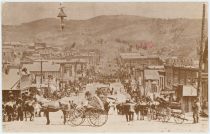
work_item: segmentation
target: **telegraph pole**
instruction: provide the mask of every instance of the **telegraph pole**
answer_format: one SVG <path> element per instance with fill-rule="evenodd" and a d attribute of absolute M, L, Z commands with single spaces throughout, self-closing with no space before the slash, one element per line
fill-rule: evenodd
<path fill-rule="evenodd" d="M 143 84 L 144 92 L 144 96 L 146 96 L 145 89 L 146 88 L 145 85 L 145 73 L 144 72 L 145 68 L 145 64 L 143 64 Z"/>
<path fill-rule="evenodd" d="M 40 84 L 44 83 L 43 82 L 43 77 L 42 79 L 43 75 L 43 62 L 48 62 L 44 60 L 42 60 L 42 57 L 41 60 L 33 61 L 36 62 L 40 62 L 40 73 L 41 77 Z"/>
<path fill-rule="evenodd" d="M 64 32 L 63 34 L 64 28 L 64 18 L 68 17 L 67 16 L 65 13 L 63 8 L 64 8 L 62 5 L 62 3 L 60 3 L 60 9 L 59 7 L 60 10 L 58 15 L 57 16 L 59 19 L 60 17 L 60 23 L 62 35 L 63 40 L 64 38 Z M 62 87 L 61 88 L 63 89 L 63 80 L 64 70 L 65 64 L 63 64 L 62 73 L 61 71 L 62 75 L 62 78 L 61 82 L 62 80 L 62 86 L 61 84 Z"/>
<path fill-rule="evenodd" d="M 202 63 L 203 59 L 202 61 L 203 57 L 203 49 L 204 35 L 205 21 L 205 4 L 203 4 L 203 11 L 202 20 L 201 35 L 200 50 L 199 55 L 200 53 L 199 57 L 200 55 L 199 63 L 199 67 L 198 80 L 198 84 L 197 88 L 198 92 L 197 91 L 198 94 L 197 95 L 199 98 L 200 100 L 201 94 L 201 81 L 202 77 L 201 79 L 202 69 L 202 65 L 203 61 Z"/>
<path fill-rule="evenodd" d="M 42 58 L 40 62 L 41 62 L 41 85 L 43 80 L 42 75 L 43 75 L 42 70 L 42 62 L 43 64 Z"/>

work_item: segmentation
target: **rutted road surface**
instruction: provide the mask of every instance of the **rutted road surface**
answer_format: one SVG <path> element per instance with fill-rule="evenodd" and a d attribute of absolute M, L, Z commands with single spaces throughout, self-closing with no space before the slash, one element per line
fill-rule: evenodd
<path fill-rule="evenodd" d="M 208 130 L 208 119 L 206 118 L 201 118 L 201 119 L 200 123 L 196 124 L 192 124 L 192 118 L 187 118 L 191 120 L 185 122 L 182 124 L 176 124 L 173 120 L 173 119 L 169 121 L 171 122 L 165 123 L 163 123 L 155 120 L 153 121 L 148 121 L 145 117 L 145 120 L 135 120 L 130 124 L 129 125 L 126 121 L 125 116 L 113 114 L 108 116 L 110 117 L 109 118 L 107 122 L 104 126 L 100 127 L 93 127 L 89 125 L 88 121 L 84 122 L 81 126 L 73 126 L 66 124 L 67 125 L 63 125 L 62 112 L 58 112 L 54 113 L 50 113 L 50 117 L 51 123 L 50 125 L 45 125 L 46 121 L 45 117 L 36 117 L 33 122 L 28 121 L 28 122 L 24 121 L 20 122 L 21 121 L 7 122 L 3 122 L 3 131 L 6 132 L 207 132 Z"/>

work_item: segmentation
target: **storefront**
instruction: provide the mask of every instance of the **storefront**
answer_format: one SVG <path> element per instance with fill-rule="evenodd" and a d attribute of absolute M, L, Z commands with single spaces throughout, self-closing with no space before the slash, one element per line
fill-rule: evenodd
<path fill-rule="evenodd" d="M 197 97 L 197 89 L 191 85 L 178 85 L 176 91 L 176 93 L 175 93 L 178 98 L 180 98 L 181 108 L 183 112 L 192 112 L 192 107 L 194 99 Z"/>
<path fill-rule="evenodd" d="M 201 104 L 202 112 L 205 112 L 203 113 L 208 114 L 208 73 L 202 73 L 202 87 L 201 96 L 203 96 L 199 99 L 201 99 L 201 102 L 202 106 Z"/>

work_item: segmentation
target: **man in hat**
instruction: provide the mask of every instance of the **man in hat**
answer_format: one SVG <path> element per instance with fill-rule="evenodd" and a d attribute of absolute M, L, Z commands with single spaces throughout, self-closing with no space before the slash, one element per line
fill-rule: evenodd
<path fill-rule="evenodd" d="M 128 99 L 126 99 L 126 102 L 124 106 L 123 104 L 123 111 L 126 117 L 126 120 L 129 126 L 131 120 L 130 113 L 130 100 Z"/>
<path fill-rule="evenodd" d="M 97 95 L 92 95 L 88 90 L 85 94 L 85 97 L 87 101 L 86 102 L 83 106 L 87 109 L 92 109 L 92 108 L 104 110 L 104 105 L 102 101 Z"/>
<path fill-rule="evenodd" d="M 196 98 L 194 101 L 192 108 L 193 112 L 193 123 L 198 123 L 199 121 L 199 115 L 200 109 L 199 98 Z"/>
<path fill-rule="evenodd" d="M 129 126 L 130 124 L 133 120 L 135 110 L 134 109 L 135 103 L 129 99 L 127 99 L 125 104 L 124 107 L 124 111 L 126 118 L 126 120 L 128 124 Z"/>
<path fill-rule="evenodd" d="M 17 108 L 18 117 L 17 118 L 18 122 L 19 120 L 22 121 L 23 121 L 23 100 L 19 97 L 16 102 Z"/>
<path fill-rule="evenodd" d="M 9 95 L 8 99 L 9 99 L 7 103 L 6 104 L 6 110 L 8 117 L 8 121 L 12 121 L 14 119 L 12 118 L 14 115 L 14 110 L 15 106 L 14 108 L 15 104 L 14 96 L 12 92 L 13 91 L 9 91 Z"/>

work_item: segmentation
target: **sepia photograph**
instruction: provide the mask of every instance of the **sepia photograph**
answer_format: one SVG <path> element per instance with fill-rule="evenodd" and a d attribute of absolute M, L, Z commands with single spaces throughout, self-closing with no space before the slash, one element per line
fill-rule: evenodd
<path fill-rule="evenodd" d="M 2 2 L 2 9 L 2 91 L 2 132 L 37 132 L 41 133 L 48 132 L 66 132 L 70 133 L 77 132 L 149 132 L 153 133 L 168 132 L 209 132 L 208 89 L 208 2 Z"/>

